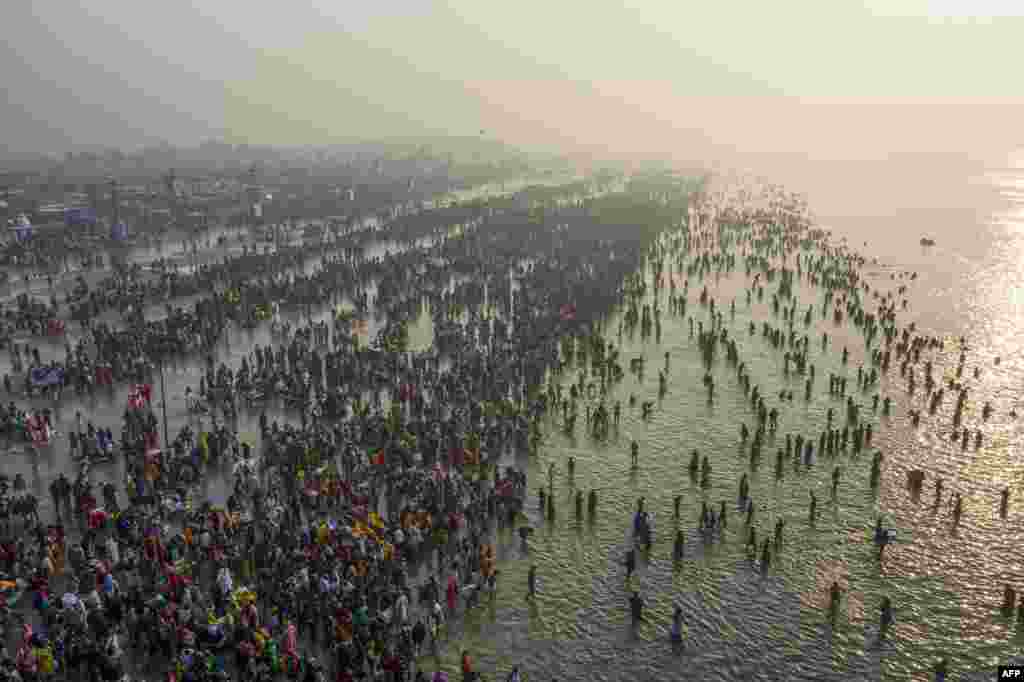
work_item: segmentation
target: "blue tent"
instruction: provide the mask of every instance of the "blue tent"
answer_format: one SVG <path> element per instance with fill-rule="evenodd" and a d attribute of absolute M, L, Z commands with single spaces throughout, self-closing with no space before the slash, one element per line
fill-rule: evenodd
<path fill-rule="evenodd" d="M 65 225 L 70 227 L 96 225 L 97 217 L 92 209 L 86 207 L 84 208 L 70 208 L 65 210 Z"/>
<path fill-rule="evenodd" d="M 118 241 L 126 240 L 129 236 L 128 227 L 122 220 L 111 227 L 111 239 Z"/>
<path fill-rule="evenodd" d="M 20 242 L 28 241 L 33 235 L 33 228 L 28 218 L 23 214 L 18 216 L 14 226 L 16 238 Z"/>
<path fill-rule="evenodd" d="M 39 386 L 58 385 L 64 382 L 64 370 L 58 367 L 39 367 L 37 368 L 32 368 L 30 372 L 30 378 L 33 385 Z"/>

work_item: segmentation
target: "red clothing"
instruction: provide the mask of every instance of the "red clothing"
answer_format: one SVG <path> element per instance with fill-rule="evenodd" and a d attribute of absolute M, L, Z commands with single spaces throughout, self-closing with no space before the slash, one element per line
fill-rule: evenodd
<path fill-rule="evenodd" d="M 383 658 L 382 663 L 382 667 L 384 671 L 397 674 L 401 669 L 401 663 L 399 657 L 392 655 L 388 655 Z"/>
<path fill-rule="evenodd" d="M 243 608 L 240 614 L 240 618 L 243 623 L 249 627 L 256 627 L 258 624 L 258 614 L 255 608 L 251 603 Z"/>
<path fill-rule="evenodd" d="M 449 611 L 455 611 L 457 605 L 458 587 L 457 582 L 454 576 L 450 576 L 448 580 L 447 589 L 447 600 Z"/>
<path fill-rule="evenodd" d="M 104 525 L 108 519 L 108 515 L 104 510 L 92 509 L 88 511 L 88 524 L 91 529 L 97 529 Z"/>
<path fill-rule="evenodd" d="M 17 549 L 15 543 L 8 541 L 0 544 L 0 558 L 14 560 L 17 556 Z"/>

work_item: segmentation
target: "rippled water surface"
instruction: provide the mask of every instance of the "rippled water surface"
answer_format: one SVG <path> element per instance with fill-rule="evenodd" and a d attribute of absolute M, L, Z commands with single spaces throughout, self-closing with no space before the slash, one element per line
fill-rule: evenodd
<path fill-rule="evenodd" d="M 945 351 L 925 351 L 935 361 L 937 377 L 954 377 L 960 347 L 953 340 L 965 334 L 970 350 L 963 380 L 972 390 L 963 425 L 984 431 L 983 448 L 963 450 L 949 439 L 954 399 L 949 394 L 939 412 L 912 428 L 906 409 L 926 406 L 922 382 L 911 397 L 895 362 L 876 390 L 894 399 L 892 417 L 871 412 L 872 391 L 859 395 L 855 388 L 857 365 L 870 366 L 862 337 L 850 328 L 820 317 L 823 291 L 803 286 L 796 292 L 798 314 L 814 303 L 810 359 L 818 370 L 812 401 L 803 401 L 803 378 L 783 373 L 782 354 L 760 338 L 761 321 L 784 325 L 771 311 L 769 285 L 764 301 L 746 305 L 744 273 L 690 284 L 688 313 L 706 321 L 707 313 L 695 300 L 704 283 L 725 314 L 725 323 L 770 409 L 782 388 L 794 390 L 795 401 L 781 405 L 777 441 L 767 440 L 758 468 L 739 448 L 739 423 L 753 427 L 756 419 L 731 367 L 720 360 L 713 370 L 717 392 L 714 405 L 707 404 L 699 354 L 684 319 L 666 314 L 668 291 L 662 291 L 662 343 L 623 336 L 622 356 L 648 359 L 643 382 L 629 374 L 610 396 L 624 404 L 619 432 L 604 443 L 584 437 L 581 418 L 575 437 L 566 436 L 552 422 L 538 455 L 518 462 L 529 469 L 531 490 L 527 510 L 536 531 L 526 547 L 507 529 L 499 536 L 500 578 L 496 605 L 476 608 L 457 624 L 441 665 L 454 672 L 461 649 L 470 650 L 487 676 L 520 665 L 528 680 L 925 680 L 939 655 L 950 656 L 952 671 L 975 670 L 988 680 L 997 664 L 1022 653 L 1024 631 L 997 613 L 1006 582 L 1023 592 L 1024 481 L 1019 452 L 1024 421 L 1009 417 L 1024 382 L 1024 359 L 1019 342 L 1024 284 L 1024 172 L 1003 171 L 975 179 L 1001 191 L 1007 207 L 962 221 L 845 220 L 830 226 L 881 263 L 864 266 L 870 286 L 885 292 L 908 283 L 910 306 L 899 319 L 947 339 Z M 868 483 L 871 453 L 817 459 L 811 467 L 787 466 L 780 481 L 774 474 L 775 451 L 788 433 L 819 437 L 829 406 L 842 414 L 842 399 L 827 396 L 829 372 L 849 376 L 851 392 L 874 427 L 873 446 L 886 454 L 881 486 L 873 492 Z M 630 515 L 641 496 L 658 519 L 654 546 L 631 583 L 647 601 L 647 623 L 630 628 L 623 557 L 630 544 Z M 786 519 L 784 547 L 765 576 L 750 564 L 744 551 L 746 529 L 736 504 L 738 480 L 748 471 L 759 539 L 769 536 L 777 518 Z M 172 432 L 185 421 L 184 386 L 199 382 L 194 364 L 168 368 L 167 389 Z M 702 500 L 728 506 L 731 524 L 720 540 L 705 545 L 694 531 Z M 125 403 L 126 388 L 83 407 L 100 424 L 116 424 Z M 946 494 L 963 493 L 965 514 L 955 531 L 947 505 L 931 504 L 934 477 L 945 478 Z M 547 522 L 540 516 L 535 491 L 555 463 L 556 519 Z M 712 487 L 704 493 L 692 484 L 686 469 L 692 448 L 710 457 Z M 577 523 L 570 500 L 577 489 L 600 491 L 597 518 Z M 880 565 L 870 532 L 881 513 L 899 537 Z M 672 563 L 672 500 L 683 495 L 680 526 L 687 530 L 685 560 Z M 268 342 L 263 329 L 251 334 L 232 331 L 221 356 L 239 358 L 253 342 Z M 61 440 L 43 458 L 36 482 L 39 492 L 65 463 Z M 845 589 L 842 612 L 834 630 L 825 622 L 828 588 L 834 579 Z M 879 603 L 885 594 L 894 600 L 896 623 L 886 642 L 878 641 Z M 684 608 L 684 644 L 674 650 L 667 637 L 674 603 Z M 925 470 L 925 491 L 918 503 L 906 492 L 906 471 Z M 526 602 L 526 573 L 531 563 L 538 567 L 540 598 Z M 669 393 L 658 399 L 658 371 L 669 352 Z M 645 422 L 628 401 L 656 400 L 653 418 Z M 809 494 L 815 490 L 822 514 L 814 528 L 807 523 Z M 829 503 L 832 468 L 843 467 L 837 505 Z M 999 490 L 1012 488 L 1009 518 L 998 517 Z M 427 316 L 412 335 L 421 346 L 430 340 Z M 210 496 L 224 496 L 224 478 L 214 476 L 208 484 Z M 629 442 L 640 443 L 640 467 L 630 470 Z M 993 403 L 995 414 L 983 425 L 979 411 L 986 400 Z M 240 430 L 256 435 L 255 415 L 244 417 Z M 28 472 L 23 455 L 13 452 L 7 461 Z M 567 477 L 568 456 L 577 459 L 575 478 Z M 917 271 L 918 280 L 892 279 L 904 271 Z M 934 237 L 936 247 L 919 247 L 920 236 Z M 823 329 L 832 337 L 827 352 L 820 349 Z M 850 347 L 849 364 L 840 363 L 841 347 Z M 75 407 L 63 407 L 61 417 L 70 423 Z M 736 316 L 730 320 L 727 303 L 736 298 Z M 607 330 L 618 328 L 618 312 L 608 320 Z M 759 326 L 756 336 L 745 332 L 751 319 Z"/>

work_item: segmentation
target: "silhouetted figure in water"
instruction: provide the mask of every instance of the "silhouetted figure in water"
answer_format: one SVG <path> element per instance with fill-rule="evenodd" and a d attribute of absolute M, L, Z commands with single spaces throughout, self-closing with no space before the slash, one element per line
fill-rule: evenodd
<path fill-rule="evenodd" d="M 875 541 L 878 547 L 878 559 L 880 562 L 883 558 L 885 550 L 889 542 L 889 534 L 882 524 L 882 518 L 879 516 L 876 520 L 875 533 Z"/>
<path fill-rule="evenodd" d="M 885 638 L 894 620 L 892 605 L 890 598 L 887 596 L 883 598 L 880 611 L 880 627 L 879 638 Z"/>
<path fill-rule="evenodd" d="M 1004 589 L 1004 598 L 1001 607 L 1001 611 L 1004 616 L 1012 616 L 1017 599 L 1015 590 L 1010 585 L 1006 585 Z"/>
<path fill-rule="evenodd" d="M 645 605 L 644 601 L 637 591 L 634 591 L 630 599 L 630 607 L 633 626 L 637 625 L 645 620 L 643 609 Z"/>
<path fill-rule="evenodd" d="M 838 615 L 841 598 L 841 589 L 835 580 L 830 587 L 829 608 L 829 614 L 830 622 L 834 624 Z"/>

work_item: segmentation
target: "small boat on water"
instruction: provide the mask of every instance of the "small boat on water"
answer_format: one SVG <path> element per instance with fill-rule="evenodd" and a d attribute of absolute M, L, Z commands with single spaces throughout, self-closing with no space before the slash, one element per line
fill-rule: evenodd
<path fill-rule="evenodd" d="M 926 247 L 935 246 L 935 240 L 927 237 L 921 237 L 920 242 L 921 246 Z"/>

